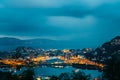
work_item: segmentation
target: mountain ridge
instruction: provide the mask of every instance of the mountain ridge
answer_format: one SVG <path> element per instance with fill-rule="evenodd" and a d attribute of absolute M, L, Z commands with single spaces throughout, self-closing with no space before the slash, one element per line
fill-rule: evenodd
<path fill-rule="evenodd" d="M 0 38 L 0 50 L 3 49 L 3 46 L 11 46 L 8 48 L 12 48 L 8 50 L 14 49 L 12 47 L 16 48 L 15 47 L 23 46 L 37 48 L 43 48 L 47 49 L 52 48 L 56 48 L 65 47 L 63 46 L 68 47 L 70 43 L 69 41 L 56 40 L 46 39 L 38 39 L 40 38 L 32 39 L 28 39 L 24 40 L 16 38 L 8 37 L 4 37 Z"/>

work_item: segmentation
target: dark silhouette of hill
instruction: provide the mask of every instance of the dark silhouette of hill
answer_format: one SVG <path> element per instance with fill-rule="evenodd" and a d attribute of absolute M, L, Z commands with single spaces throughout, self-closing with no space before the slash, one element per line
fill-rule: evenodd
<path fill-rule="evenodd" d="M 40 48 L 48 49 L 52 48 L 56 48 L 61 49 L 62 48 L 66 48 L 70 47 L 70 44 L 72 46 L 73 45 L 72 42 L 68 41 L 57 40 L 43 39 L 33 39 L 23 40 L 15 38 L 5 37 L 1 38 L 0 39 L 0 49 L 2 50 L 12 50 L 16 48 L 16 47 L 23 46 L 27 47 Z M 6 49 L 9 47 L 11 49 Z M 4 48 L 5 46 L 5 49 Z"/>
<path fill-rule="evenodd" d="M 95 50 L 98 54 L 98 56 L 110 56 L 114 54 L 120 50 L 120 36 L 116 36 L 116 37 L 111 40 L 111 41 L 105 43 L 100 47 L 95 49 L 97 50 Z"/>

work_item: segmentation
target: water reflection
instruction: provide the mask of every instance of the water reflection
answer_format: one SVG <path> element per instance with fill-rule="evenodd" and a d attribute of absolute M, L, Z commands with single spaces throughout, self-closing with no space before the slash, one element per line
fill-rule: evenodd
<path fill-rule="evenodd" d="M 88 69 L 84 70 L 76 68 L 74 68 L 71 66 L 64 66 L 66 67 L 60 66 L 56 66 L 52 67 L 48 66 L 40 66 L 42 67 L 37 67 L 34 69 L 35 75 L 36 76 L 44 76 L 42 77 L 49 76 L 54 76 L 52 75 L 57 76 L 58 76 L 62 73 L 66 73 L 70 74 L 74 71 L 81 71 L 85 73 L 87 75 L 89 75 L 90 73 L 91 77 L 91 78 L 95 78 L 99 76 L 99 78 L 102 74 L 102 72 L 100 72 L 97 70 L 86 70 Z"/>

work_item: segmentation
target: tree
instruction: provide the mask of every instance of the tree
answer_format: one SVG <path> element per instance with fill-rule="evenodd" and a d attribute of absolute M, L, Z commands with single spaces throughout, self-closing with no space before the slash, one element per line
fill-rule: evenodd
<path fill-rule="evenodd" d="M 59 76 L 59 80 L 70 80 L 70 78 L 69 74 L 65 73 L 63 73 Z"/>
<path fill-rule="evenodd" d="M 59 80 L 58 77 L 53 75 L 50 80 Z"/>
<path fill-rule="evenodd" d="M 21 80 L 34 80 L 33 75 L 34 75 L 34 71 L 29 69 L 27 71 L 23 72 L 22 76 L 23 76 Z"/>
<path fill-rule="evenodd" d="M 73 72 L 71 76 L 72 76 L 72 80 L 90 80 L 90 75 L 85 75 L 85 73 L 80 71 L 76 72 Z"/>
<path fill-rule="evenodd" d="M 106 67 L 103 73 L 103 79 L 106 78 L 109 80 L 120 80 L 120 54 L 116 54 L 112 56 L 112 59 L 109 59 Z"/>
<path fill-rule="evenodd" d="M 76 72 L 73 71 L 71 74 L 65 73 L 60 74 L 60 76 L 59 77 L 55 76 L 52 76 L 50 80 L 90 80 L 90 75 L 85 75 L 85 73 L 80 71 Z"/>

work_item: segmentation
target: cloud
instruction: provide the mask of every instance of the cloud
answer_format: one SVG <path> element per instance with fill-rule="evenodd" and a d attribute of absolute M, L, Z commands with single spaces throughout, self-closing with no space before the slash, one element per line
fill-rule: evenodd
<path fill-rule="evenodd" d="M 10 6 L 15 7 L 46 7 L 44 8 L 53 7 L 55 8 L 56 7 L 60 7 L 68 5 L 81 5 L 85 7 L 86 6 L 91 7 L 95 7 L 99 6 L 103 4 L 115 3 L 120 2 L 119 0 L 113 0 L 115 1 L 111 0 L 71 0 L 67 1 L 63 0 L 49 0 L 51 1 L 47 0 L 5 0 L 1 2 L 7 3 L 5 4 L 8 5 L 10 8 Z"/>
<path fill-rule="evenodd" d="M 96 19 L 92 16 L 87 16 L 83 18 L 67 17 L 65 16 L 50 16 L 52 17 L 48 17 L 48 21 L 49 25 L 56 26 L 57 27 L 61 27 L 74 28 L 82 28 L 80 29 L 85 28 L 87 27 L 87 28 L 92 26 L 96 23 Z M 88 25 L 89 25 L 89 26 L 88 27 Z"/>
<path fill-rule="evenodd" d="M 52 1 L 46 0 L 6 0 L 3 2 L 7 4 L 5 5 L 8 5 L 10 7 L 40 7 L 44 8 L 55 7 L 60 7 L 65 4 L 66 4 L 64 0 L 50 0 Z"/>
<path fill-rule="evenodd" d="M 83 3 L 83 4 L 92 9 L 93 9 L 105 4 L 115 4 L 119 2 L 120 2 L 119 0 L 79 0 L 79 2 Z"/>
<path fill-rule="evenodd" d="M 6 5 L 0 4 L 0 8 L 4 8 L 5 6 Z"/>
<path fill-rule="evenodd" d="M 71 0 L 67 1 L 63 0 L 50 0 L 52 1 L 46 0 L 5 0 L 1 2 L 4 3 L 5 6 L 9 8 L 28 8 L 26 9 L 31 8 L 33 9 L 37 8 L 36 10 L 38 11 L 33 10 L 33 12 L 36 11 L 34 12 L 38 12 L 38 13 L 43 15 L 43 14 L 47 16 L 67 16 L 80 17 L 84 17 L 90 15 L 96 16 L 96 15 L 100 16 L 105 15 L 105 17 L 108 13 L 108 16 L 110 12 L 111 13 L 117 14 L 117 12 L 111 10 L 115 10 L 116 8 L 115 6 L 120 4 L 120 1 L 118 0 L 113 0 L 115 1 L 111 0 Z M 112 6 L 114 8 L 108 9 Z M 119 7 L 118 8 L 119 10 Z M 109 9 L 109 12 L 108 10 Z M 105 11 L 107 12 L 104 12 Z"/>
<path fill-rule="evenodd" d="M 93 15 L 97 17 L 109 19 L 114 19 L 118 18 L 116 19 L 120 18 L 120 9 L 119 11 L 120 7 L 120 3 L 117 4 L 113 5 L 115 4 L 103 5 L 102 5 L 97 8 L 93 11 Z"/>
<path fill-rule="evenodd" d="M 67 1 L 63 0 L 3 0 L 0 3 L 2 5 L 4 4 L 5 7 L 0 8 L 0 34 L 6 36 L 20 37 L 27 38 L 36 38 L 41 37 L 39 38 L 59 39 L 66 39 L 64 40 L 71 39 L 80 41 L 82 40 L 83 42 L 86 41 L 86 45 L 90 40 L 92 44 L 92 40 L 98 42 L 102 40 L 104 37 L 104 39 L 111 36 L 119 35 L 120 23 L 119 24 L 120 18 L 120 1 L 118 0 L 71 0 Z"/>

